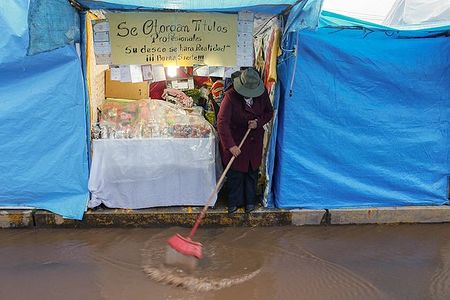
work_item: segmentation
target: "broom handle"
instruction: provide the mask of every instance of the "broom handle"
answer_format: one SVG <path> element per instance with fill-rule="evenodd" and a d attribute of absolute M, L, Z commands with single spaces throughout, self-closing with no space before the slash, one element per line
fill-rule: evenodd
<path fill-rule="evenodd" d="M 222 174 L 214 189 L 210 195 L 205 206 L 204 206 L 197 219 L 188 237 L 190 240 L 194 236 L 200 224 L 205 216 L 209 206 L 210 206 L 214 198 L 214 197 L 217 193 L 219 188 L 222 184 L 224 180 L 226 175 L 234 161 L 236 157 L 233 155 Z M 248 136 L 251 130 L 250 127 L 245 134 L 243 138 L 238 147 L 240 149 Z"/>

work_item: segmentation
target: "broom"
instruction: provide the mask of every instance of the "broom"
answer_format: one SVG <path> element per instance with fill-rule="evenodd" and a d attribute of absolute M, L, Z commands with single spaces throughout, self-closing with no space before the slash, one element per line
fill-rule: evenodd
<path fill-rule="evenodd" d="M 168 239 L 168 246 L 166 250 L 166 264 L 180 267 L 189 271 L 193 271 L 197 266 L 199 259 L 203 258 L 202 248 L 202 244 L 192 240 L 207 211 L 224 180 L 226 175 L 230 168 L 236 157 L 232 156 L 215 187 L 208 199 L 207 202 L 198 216 L 189 236 L 184 237 L 179 234 L 176 234 Z M 238 147 L 240 149 L 251 131 L 250 127 L 245 134 L 241 142 Z"/>

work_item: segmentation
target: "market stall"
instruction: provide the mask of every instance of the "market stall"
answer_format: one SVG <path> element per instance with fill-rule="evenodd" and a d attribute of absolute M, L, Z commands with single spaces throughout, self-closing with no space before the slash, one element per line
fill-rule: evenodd
<path fill-rule="evenodd" d="M 254 66 L 255 40 L 253 35 L 255 28 L 265 34 L 259 36 L 256 50 L 261 58 L 272 45 L 266 44 L 272 33 L 266 29 L 276 24 L 277 19 L 270 16 L 255 16 L 254 12 L 224 13 L 107 12 L 103 11 L 94 11 L 87 14 L 87 28 L 88 78 L 91 109 L 92 159 L 89 183 L 91 198 L 87 206 L 94 207 L 104 203 L 107 207 L 128 208 L 140 208 L 166 206 L 203 205 L 221 172 L 221 162 L 218 150 L 218 138 L 215 130 L 216 120 L 224 90 L 230 85 L 232 74 L 245 67 Z"/>

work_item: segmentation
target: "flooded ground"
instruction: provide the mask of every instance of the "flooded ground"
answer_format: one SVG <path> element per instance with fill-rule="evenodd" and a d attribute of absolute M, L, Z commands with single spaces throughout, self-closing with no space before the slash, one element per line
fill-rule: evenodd
<path fill-rule="evenodd" d="M 200 229 L 196 239 L 204 243 L 206 258 L 193 274 L 177 274 L 188 283 L 184 288 L 155 282 L 148 274 L 155 270 L 161 272 L 155 276 L 164 276 L 165 272 L 161 265 L 166 239 L 176 232 L 187 233 L 187 229 L 174 228 L 166 229 L 101 229 L 79 230 L 64 229 L 46 230 L 0 230 L 0 299 L 344 299 L 450 299 L 450 224 L 434 225 L 359 226 L 242 228 Z M 195 290 L 199 285 L 207 283 L 207 287 L 201 291 Z"/>

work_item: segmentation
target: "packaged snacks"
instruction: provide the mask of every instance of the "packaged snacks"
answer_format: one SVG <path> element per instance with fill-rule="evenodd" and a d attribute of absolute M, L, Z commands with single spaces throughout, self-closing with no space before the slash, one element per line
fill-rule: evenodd
<path fill-rule="evenodd" d="M 191 108 L 193 105 L 193 100 L 192 98 L 187 96 L 186 94 L 179 90 L 171 88 L 168 88 L 164 90 L 162 97 L 162 98 L 169 102 L 180 105 L 181 106 L 187 108 Z"/>
<path fill-rule="evenodd" d="M 208 138 L 212 133 L 212 128 L 208 122 L 194 108 L 189 112 L 177 105 L 160 100 L 149 100 L 148 99 L 130 102 L 126 101 L 107 100 L 100 106 L 100 122 L 93 127 L 93 139 L 154 138 Z"/>

